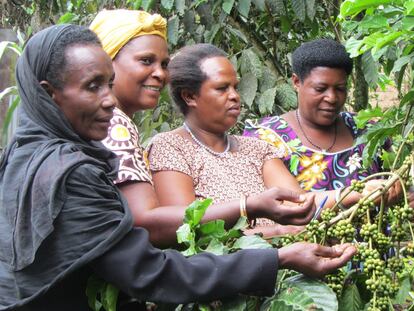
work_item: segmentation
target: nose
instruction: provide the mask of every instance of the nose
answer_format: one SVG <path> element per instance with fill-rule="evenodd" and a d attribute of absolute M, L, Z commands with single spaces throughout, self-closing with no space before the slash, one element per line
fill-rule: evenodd
<path fill-rule="evenodd" d="M 329 102 L 335 104 L 337 101 L 338 97 L 336 91 L 333 89 L 329 88 L 326 92 L 326 94 L 325 99 Z"/>
<path fill-rule="evenodd" d="M 156 64 L 154 67 L 154 69 L 152 75 L 154 77 L 163 83 L 167 80 L 168 76 L 168 69 L 163 67 L 161 64 Z"/>
<path fill-rule="evenodd" d="M 240 102 L 240 96 L 236 88 L 232 87 L 231 87 L 229 95 L 229 99 L 236 102 Z"/>
<path fill-rule="evenodd" d="M 111 109 L 115 108 L 117 101 L 117 99 L 114 94 L 112 89 L 110 88 L 109 87 L 106 93 L 105 91 L 104 97 L 102 103 L 102 107 L 105 109 Z"/>

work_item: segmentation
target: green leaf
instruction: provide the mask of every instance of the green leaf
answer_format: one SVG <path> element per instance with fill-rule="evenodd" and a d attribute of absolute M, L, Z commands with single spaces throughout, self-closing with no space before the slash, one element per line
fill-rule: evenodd
<path fill-rule="evenodd" d="M 406 16 L 404 17 L 403 17 L 401 22 L 402 26 L 402 30 L 409 31 L 413 29 L 414 27 L 414 16 Z M 413 5 L 414 7 L 414 2 Z"/>
<path fill-rule="evenodd" d="M 185 0 L 176 0 L 175 3 L 176 11 L 181 15 L 183 15 L 185 12 L 186 7 L 185 6 Z"/>
<path fill-rule="evenodd" d="M 358 311 L 363 310 L 364 305 L 360 296 L 357 286 L 355 284 L 351 284 L 347 286 L 346 287 L 343 292 L 339 301 L 339 311 Z"/>
<path fill-rule="evenodd" d="M 153 8 L 156 1 L 154 0 L 142 0 L 142 6 L 145 11 L 148 11 L 152 9 Z"/>
<path fill-rule="evenodd" d="M 272 113 L 273 111 L 274 104 L 277 90 L 276 88 L 271 88 L 262 93 L 258 101 L 259 110 L 262 115 L 269 114 L 267 113 Z"/>
<path fill-rule="evenodd" d="M 168 42 L 173 45 L 176 45 L 178 41 L 179 31 L 179 19 L 176 17 L 178 16 L 173 16 L 168 20 L 167 27 Z"/>
<path fill-rule="evenodd" d="M 408 15 L 414 15 L 414 1 L 404 1 L 404 6 L 406 9 L 406 10 L 405 14 Z"/>
<path fill-rule="evenodd" d="M 372 8 L 375 8 L 381 5 L 385 5 L 390 3 L 394 0 L 347 0 L 342 3 L 340 10 L 340 16 L 343 18 L 347 16 L 353 16 L 359 13 L 364 10 Z"/>
<path fill-rule="evenodd" d="M 380 39 L 379 37 L 374 48 L 374 54 L 375 50 L 379 50 L 380 49 L 386 45 L 391 44 L 396 44 L 397 39 L 403 35 L 403 33 L 401 32 L 393 32 L 389 34 L 384 36 L 384 34 Z"/>
<path fill-rule="evenodd" d="M 410 103 L 414 101 L 414 89 L 412 89 L 404 95 L 400 103 L 400 106 L 402 106 L 406 104 L 406 103 Z"/>
<path fill-rule="evenodd" d="M 354 58 L 362 54 L 362 52 L 360 51 L 362 44 L 363 46 L 363 42 L 362 40 L 358 40 L 352 37 L 347 40 L 345 45 L 346 49 L 350 55 L 350 57 Z"/>
<path fill-rule="evenodd" d="M 11 104 L 7 110 L 2 129 L 2 141 L 5 145 L 7 142 L 7 138 L 8 128 L 13 118 L 14 113 L 16 109 L 20 103 L 20 97 L 18 96 L 16 96 L 13 100 Z"/>
<path fill-rule="evenodd" d="M 252 235 L 248 236 L 243 236 L 241 237 L 234 243 L 233 248 L 238 249 L 261 249 L 272 248 L 272 245 L 267 242 L 267 241 L 256 235 Z"/>
<path fill-rule="evenodd" d="M 377 85 L 378 79 L 378 67 L 372 56 L 370 51 L 368 51 L 363 54 L 361 59 L 362 63 L 362 68 L 364 75 L 364 77 L 369 86 L 373 88 Z"/>
<path fill-rule="evenodd" d="M 401 69 L 403 67 L 409 63 L 410 63 L 413 58 L 413 55 L 406 55 L 408 56 L 403 56 L 397 59 L 394 64 L 393 68 L 391 71 L 391 73 L 399 72 Z"/>
<path fill-rule="evenodd" d="M 222 6 L 223 11 L 229 15 L 230 15 L 232 9 L 234 5 L 235 0 L 224 0 Z"/>
<path fill-rule="evenodd" d="M 212 239 L 209 244 L 205 250 L 207 252 L 214 253 L 212 254 L 219 255 L 223 255 L 227 253 L 227 249 L 222 242 L 221 242 L 217 239 Z"/>
<path fill-rule="evenodd" d="M 161 0 L 161 4 L 163 8 L 164 8 L 170 12 L 174 5 L 174 0 Z"/>
<path fill-rule="evenodd" d="M 194 242 L 195 236 L 194 232 L 191 229 L 191 228 L 189 224 L 183 224 L 177 229 L 176 233 L 177 235 L 177 239 L 178 243 L 189 243 Z"/>
<path fill-rule="evenodd" d="M 338 310 L 338 303 L 336 295 L 332 290 L 327 284 L 316 279 L 310 278 L 300 274 L 286 279 L 285 281 L 289 286 L 293 286 L 300 289 L 300 290 L 308 295 L 313 301 L 316 307 L 324 311 L 334 311 Z"/>
<path fill-rule="evenodd" d="M 275 86 L 277 87 L 276 88 L 276 98 L 277 100 L 285 110 L 289 110 L 291 108 L 296 108 L 297 104 L 297 97 L 296 93 L 290 84 L 286 83 Z"/>
<path fill-rule="evenodd" d="M 397 294 L 393 302 L 396 304 L 404 304 L 409 296 L 409 293 L 411 289 L 412 284 L 409 275 L 405 275 L 400 281 L 399 285 L 399 289 Z"/>
<path fill-rule="evenodd" d="M 90 308 L 94 311 L 98 311 L 102 308 L 102 304 L 99 299 L 99 295 L 103 290 L 105 286 L 105 282 L 104 281 L 93 274 L 88 278 L 87 283 L 86 291 L 86 295 L 88 299 L 88 304 Z"/>
<path fill-rule="evenodd" d="M 105 310 L 108 311 L 116 311 L 117 302 L 119 291 L 116 287 L 109 283 L 107 283 L 104 290 L 103 295 L 102 304 Z"/>
<path fill-rule="evenodd" d="M 240 81 L 239 87 L 238 89 L 242 100 L 245 102 L 249 109 L 251 108 L 255 97 L 258 85 L 258 81 L 256 76 L 251 73 L 247 73 L 242 76 L 242 77 Z"/>
<path fill-rule="evenodd" d="M 70 23 L 76 18 L 76 15 L 72 13 L 68 12 L 66 13 L 60 17 L 57 23 L 59 24 L 63 24 Z"/>
<path fill-rule="evenodd" d="M 247 218 L 245 216 L 241 216 L 243 217 L 240 217 L 236 223 L 231 229 L 234 230 L 241 230 L 245 228 L 246 228 L 247 224 Z"/>
<path fill-rule="evenodd" d="M 240 14 L 245 17 L 249 17 L 248 16 L 250 10 L 251 4 L 251 0 L 241 0 L 243 1 L 239 1 L 237 9 Z"/>
<path fill-rule="evenodd" d="M 315 17 L 316 11 L 317 6 L 315 4 L 315 0 L 306 0 L 306 13 L 310 20 L 313 21 Z"/>
<path fill-rule="evenodd" d="M 371 108 L 359 111 L 355 118 L 355 121 L 358 128 L 361 129 L 365 127 L 368 121 L 372 120 L 378 117 L 382 117 L 383 113 L 380 107 L 374 107 L 376 108 Z"/>
<path fill-rule="evenodd" d="M 224 220 L 220 219 L 216 220 L 207 222 L 209 223 L 201 224 L 199 231 L 205 236 L 212 236 L 218 238 L 220 238 L 224 236 L 226 232 L 225 228 L 225 224 Z"/>
<path fill-rule="evenodd" d="M 270 303 L 270 307 L 266 310 L 273 311 L 300 311 L 317 310 L 313 301 L 309 296 L 307 292 L 304 292 L 300 289 L 296 287 L 287 287 L 277 295 L 273 297 L 268 300 Z"/>
<path fill-rule="evenodd" d="M 200 200 L 196 200 L 190 204 L 187 208 L 185 212 L 184 222 L 185 224 L 189 224 L 191 228 L 193 228 L 200 223 L 201 220 L 204 215 L 206 210 L 211 203 L 212 203 L 212 199 L 207 198 L 209 199 Z"/>
<path fill-rule="evenodd" d="M 388 21 L 386 17 L 381 15 L 366 15 L 360 23 L 359 25 L 360 29 L 382 29 L 388 27 Z"/>
<path fill-rule="evenodd" d="M 252 0 L 257 9 L 262 12 L 266 10 L 265 1 L 266 0 Z"/>
<path fill-rule="evenodd" d="M 254 51 L 253 49 L 247 49 L 242 52 L 242 55 L 240 60 L 241 64 L 241 70 L 242 74 L 244 74 L 250 72 L 254 73 L 257 78 L 261 79 L 263 73 L 262 70 L 262 64 L 259 57 Z"/>
<path fill-rule="evenodd" d="M 292 8 L 295 14 L 301 22 L 304 22 L 306 18 L 306 4 L 305 0 L 292 0 L 291 2 Z"/>
<path fill-rule="evenodd" d="M 1 41 L 0 44 L 0 59 L 1 59 L 6 49 L 9 49 L 13 51 L 18 55 L 20 56 L 22 51 L 20 47 L 14 42 L 8 41 Z"/>

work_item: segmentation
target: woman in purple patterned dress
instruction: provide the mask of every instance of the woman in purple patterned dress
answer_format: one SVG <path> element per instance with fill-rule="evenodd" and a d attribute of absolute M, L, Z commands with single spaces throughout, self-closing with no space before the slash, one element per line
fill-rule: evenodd
<path fill-rule="evenodd" d="M 378 156 L 374 158 L 372 164 L 369 168 L 363 168 L 362 157 L 365 144 L 355 144 L 356 139 L 363 133 L 364 129 L 357 129 L 353 114 L 346 112 L 340 112 L 343 108 L 347 94 L 347 79 L 352 70 L 352 61 L 345 49 L 341 44 L 333 40 L 325 39 L 319 39 L 301 45 L 292 55 L 292 63 L 293 71 L 292 82 L 298 94 L 298 110 L 290 111 L 280 116 L 266 117 L 260 120 L 247 120 L 244 135 L 257 137 L 279 148 L 285 165 L 296 178 L 304 190 L 317 191 L 340 189 L 350 185 L 352 180 L 360 180 L 381 170 L 381 162 Z"/>

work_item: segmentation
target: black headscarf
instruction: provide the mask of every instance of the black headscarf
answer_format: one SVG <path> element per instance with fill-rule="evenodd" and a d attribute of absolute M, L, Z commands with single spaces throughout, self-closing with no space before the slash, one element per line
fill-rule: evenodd
<path fill-rule="evenodd" d="M 115 156 L 98 142 L 85 141 L 74 131 L 63 113 L 38 82 L 46 79 L 46 72 L 55 43 L 73 25 L 60 25 L 50 27 L 38 33 L 31 38 L 17 64 L 16 75 L 21 102 L 19 113 L 20 123 L 15 136 L 4 152 L 0 165 L 0 310 L 29 301 L 69 273 L 87 263 L 109 249 L 129 231 L 132 225 L 132 218 L 124 201 L 112 182 L 117 170 L 117 162 Z M 75 181 L 71 176 L 79 176 L 80 171 L 86 174 L 84 180 Z M 68 193 L 76 193 L 76 198 L 68 198 Z M 67 216 L 68 211 L 76 211 L 76 215 Z M 64 224 L 63 219 L 70 219 L 70 225 Z M 67 213 L 60 217 L 63 207 Z"/>

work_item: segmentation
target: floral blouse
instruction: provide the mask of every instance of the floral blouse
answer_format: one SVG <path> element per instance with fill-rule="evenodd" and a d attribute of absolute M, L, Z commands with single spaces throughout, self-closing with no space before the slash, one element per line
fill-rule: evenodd
<path fill-rule="evenodd" d="M 257 137 L 280 149 L 280 152 L 284 155 L 282 159 L 285 165 L 296 178 L 304 190 L 318 191 L 333 190 L 349 185 L 353 179 L 361 180 L 370 175 L 380 171 L 381 166 L 381 162 L 378 155 L 374 160 L 371 166 L 367 169 L 363 168 L 362 163 L 362 155 L 365 144 L 354 145 L 353 147 L 338 152 L 332 153 L 318 151 L 303 145 L 295 132 L 283 118 L 278 116 L 264 118 L 259 120 L 247 120 L 245 129 L 243 135 Z M 343 120 L 355 139 L 363 133 L 364 129 L 358 129 L 352 113 L 343 112 L 339 115 Z"/>
<path fill-rule="evenodd" d="M 133 121 L 124 113 L 119 109 L 115 107 L 113 118 L 111 119 L 110 126 L 108 130 L 108 135 L 102 142 L 105 146 L 116 154 L 120 162 L 117 177 L 114 182 L 117 184 L 127 181 L 139 181 L 152 183 L 152 178 L 149 169 L 149 164 L 146 153 L 140 145 L 139 142 L 139 133 L 137 128 Z"/>

